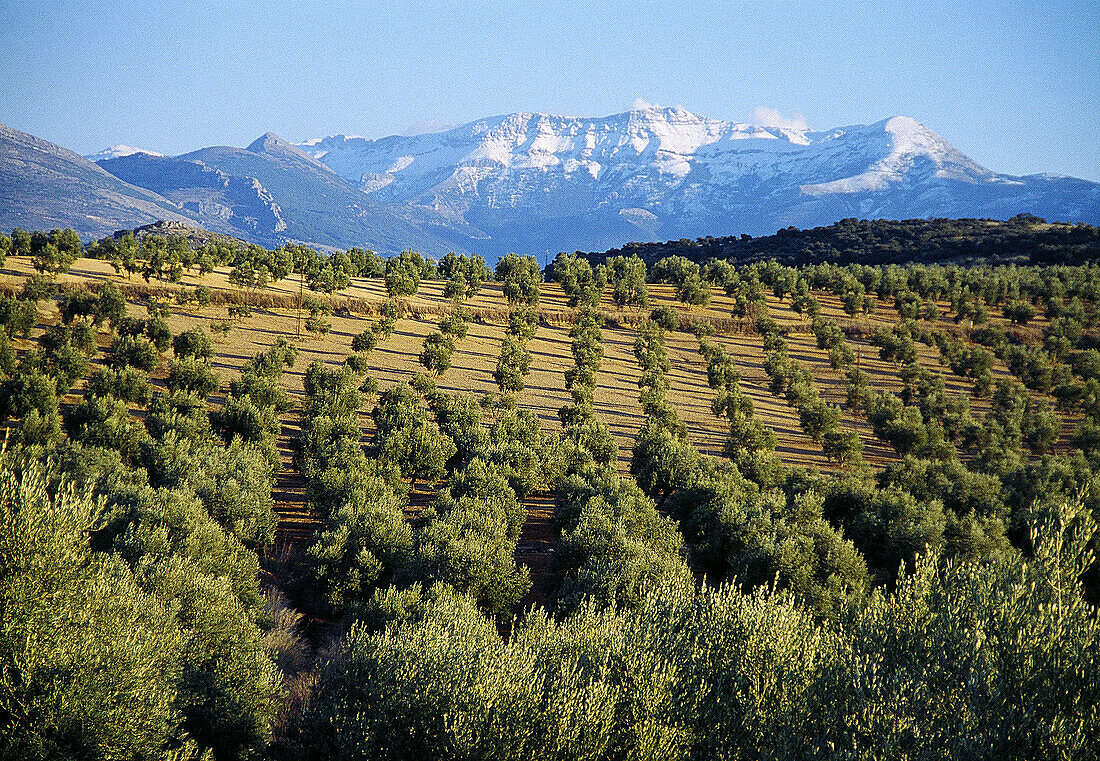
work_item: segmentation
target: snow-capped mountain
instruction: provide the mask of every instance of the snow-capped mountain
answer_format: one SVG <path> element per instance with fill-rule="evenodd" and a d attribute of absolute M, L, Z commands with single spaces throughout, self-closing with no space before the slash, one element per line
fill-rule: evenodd
<path fill-rule="evenodd" d="M 405 208 L 409 219 L 463 238 L 494 256 L 505 251 L 599 250 L 630 240 L 769 233 L 786 226 L 813 227 L 847 217 L 1007 217 L 1023 211 L 1060 220 L 1100 223 L 1100 184 L 1047 176 L 1014 177 L 985 170 L 915 119 L 899 116 L 876 123 L 818 131 L 723 122 L 676 108 L 648 107 L 599 119 L 523 113 L 478 120 L 440 133 L 370 139 L 342 135 L 308 141 L 298 146 L 378 201 Z"/>
<path fill-rule="evenodd" d="M 163 154 L 143 149 L 121 144 L 115 144 L 96 153 L 84 156 L 90 161 L 95 162 L 141 154 L 157 157 L 163 156 Z"/>
<path fill-rule="evenodd" d="M 770 233 L 785 227 L 813 228 L 847 218 L 987 217 L 1005 220 L 1022 212 L 1058 221 L 1100 224 L 1100 183 L 1049 175 L 1009 176 L 981 167 L 918 121 L 901 115 L 872 124 L 817 131 L 800 126 L 770 127 L 720 121 L 677 108 L 644 107 L 600 119 L 525 113 L 483 119 L 441 131 L 433 127 L 375 140 L 341 135 L 291 145 L 269 133 L 245 148 L 214 146 L 172 158 L 125 146 L 112 146 L 82 168 L 102 196 L 105 171 L 172 215 L 271 247 L 289 239 L 327 248 L 369 247 L 388 255 L 410 246 L 436 257 L 450 250 L 483 254 L 491 262 L 508 251 L 544 256 L 567 250 L 602 251 L 630 242 Z M 0 146 L 0 169 L 7 172 L 10 210 L 29 203 L 73 224 L 82 232 L 120 227 L 134 215 L 121 211 L 91 215 L 74 207 L 53 174 L 31 172 L 24 154 L 32 137 Z M 54 162 L 59 146 L 34 151 L 44 163 Z M 55 174 L 67 178 L 76 171 L 73 157 Z"/>

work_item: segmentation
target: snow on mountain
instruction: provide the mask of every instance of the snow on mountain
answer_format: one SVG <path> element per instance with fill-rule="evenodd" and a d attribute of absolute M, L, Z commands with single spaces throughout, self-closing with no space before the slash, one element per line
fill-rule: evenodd
<path fill-rule="evenodd" d="M 446 169 L 456 181 L 481 178 L 504 171 L 553 170 L 568 176 L 581 172 L 596 181 L 604 168 L 655 165 L 659 173 L 680 180 L 691 171 L 691 158 L 700 148 L 727 139 L 756 137 L 804 143 L 804 135 L 788 131 L 728 123 L 695 115 L 681 108 L 665 109 L 653 107 L 600 119 L 522 113 L 480 120 L 439 133 L 387 137 L 377 140 L 339 136 L 309 141 L 298 146 L 321 160 L 350 182 L 375 186 L 376 190 L 396 182 L 390 193 L 399 193 L 398 188 L 407 188 L 404 194 L 414 197 L 425 181 Z"/>
<path fill-rule="evenodd" d="M 372 139 L 340 135 L 291 144 L 268 132 L 244 149 L 216 145 L 171 159 L 128 146 L 114 146 L 90 157 L 81 171 L 110 172 L 155 194 L 153 201 L 233 227 L 233 233 L 271 245 L 287 238 L 330 247 L 368 246 L 387 253 L 411 246 L 434 255 L 451 250 L 482 253 L 491 261 L 510 251 L 542 255 L 571 250 L 601 251 L 630 242 L 741 234 L 769 234 L 789 226 L 809 228 L 848 218 L 1010 217 L 1024 212 L 1059 221 L 1100 224 L 1100 183 L 1042 174 L 1015 177 L 994 172 L 976 164 L 920 122 L 904 116 L 821 131 L 810 129 L 803 120 L 765 112 L 757 125 L 723 121 L 695 114 L 681 107 L 662 108 L 639 101 L 631 111 L 598 118 L 531 113 L 495 116 L 448 129 Z M 8 184 L 22 182 L 15 167 Z M 101 228 L 115 222 L 105 213 Z M 24 181 L 29 198 L 36 185 Z"/>
<path fill-rule="evenodd" d="M 965 182 L 993 182 L 1005 180 L 973 162 L 939 136 L 910 117 L 897 116 L 880 123 L 882 132 L 888 137 L 887 153 L 869 166 L 867 170 L 859 174 L 830 181 L 803 185 L 802 192 L 808 195 L 826 195 L 834 193 L 854 193 L 884 190 L 891 184 L 902 182 L 910 171 L 922 160 L 934 166 L 934 176 L 945 179 L 953 179 Z M 872 125 L 876 130 L 880 125 Z"/>
<path fill-rule="evenodd" d="M 1018 178 L 997 174 L 979 166 L 918 121 L 901 115 L 874 124 L 815 131 L 796 119 L 766 127 L 716 120 L 686 110 L 639 103 L 631 111 L 597 119 L 522 112 L 479 120 L 441 132 L 370 139 L 340 135 L 299 143 L 298 147 L 377 200 L 402 205 L 417 223 L 440 226 L 460 224 L 466 234 L 489 242 L 490 254 L 521 246 L 567 250 L 574 245 L 592 250 L 607 241 L 773 232 L 780 227 L 825 225 L 844 217 L 1003 216 L 1014 209 L 1061 218 L 1063 213 L 1084 213 L 1089 222 L 1100 218 L 1095 193 L 1067 205 L 1066 186 L 1049 191 L 1039 178 Z"/>
<path fill-rule="evenodd" d="M 725 122 L 696 115 L 681 108 L 650 107 L 599 119 L 521 113 L 481 120 L 437 134 L 387 137 L 377 140 L 336 136 L 299 145 L 349 181 L 388 200 L 417 201 L 430 191 L 436 201 L 455 196 L 483 197 L 488 190 L 494 205 L 515 206 L 523 202 L 537 173 L 554 177 L 536 177 L 543 182 L 567 181 L 591 189 L 603 179 L 614 195 L 626 188 L 644 189 L 644 208 L 670 202 L 673 196 L 695 188 L 736 182 L 785 179 L 808 195 L 878 190 L 900 180 L 923 157 L 933 162 L 942 177 L 983 178 L 989 174 L 913 119 L 897 117 L 875 125 L 845 128 L 826 132 Z"/>
<path fill-rule="evenodd" d="M 95 162 L 139 154 L 144 154 L 159 157 L 163 155 L 159 153 L 147 150 L 121 144 L 117 144 L 104 149 L 96 153 L 84 156 L 90 161 Z"/>

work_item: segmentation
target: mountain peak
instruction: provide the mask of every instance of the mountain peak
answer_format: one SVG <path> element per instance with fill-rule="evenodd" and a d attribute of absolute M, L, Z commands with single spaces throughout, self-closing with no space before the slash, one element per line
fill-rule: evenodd
<path fill-rule="evenodd" d="M 298 150 L 289 143 L 281 138 L 273 132 L 268 131 L 251 143 L 245 150 L 255 153 L 264 153 L 281 152 L 290 149 Z"/>
<path fill-rule="evenodd" d="M 661 106 L 638 99 L 629 110 L 600 118 L 519 112 L 485 118 L 439 134 L 362 141 L 328 137 L 299 146 L 349 183 L 381 202 L 403 204 L 408 213 L 435 224 L 462 225 L 486 251 L 529 249 L 594 250 L 607 247 L 601 241 L 656 237 L 677 238 L 728 231 L 757 234 L 792 225 L 812 227 L 846 217 L 1010 216 L 1023 210 L 1053 219 L 1095 220 L 1100 186 L 1067 201 L 1070 192 L 992 172 L 972 161 L 917 119 L 903 115 L 821 131 L 810 129 L 800 116 L 786 118 L 772 109 L 758 109 L 752 124 L 714 119 L 679 106 Z M 561 222 L 551 241 L 526 230 L 533 220 L 546 227 Z"/>
<path fill-rule="evenodd" d="M 143 154 L 153 156 L 162 156 L 163 154 L 143 149 L 121 144 L 115 144 L 96 153 L 85 156 L 89 161 L 96 162 L 116 158 L 120 158 L 137 154 Z"/>
<path fill-rule="evenodd" d="M 888 131 L 896 133 L 903 132 L 910 132 L 920 130 L 928 130 L 925 126 L 914 118 L 903 115 L 899 115 L 886 119 L 883 127 Z"/>
<path fill-rule="evenodd" d="M 941 136 L 917 120 L 907 116 L 898 115 L 882 122 L 884 132 L 891 136 L 894 154 L 924 155 L 940 166 L 950 164 L 966 171 L 985 175 L 990 173 L 965 156 Z"/>
<path fill-rule="evenodd" d="M 943 138 L 914 118 L 902 115 L 898 115 L 887 119 L 880 123 L 884 132 L 892 136 L 896 144 L 911 145 L 915 144 L 926 146 L 934 144 L 947 144 Z"/>
<path fill-rule="evenodd" d="M 331 173 L 330 169 L 320 162 L 313 156 L 305 152 L 299 147 L 286 141 L 271 131 L 265 133 L 250 144 L 245 150 L 251 153 L 265 155 L 278 161 L 295 163 L 303 163 L 325 173 Z"/>

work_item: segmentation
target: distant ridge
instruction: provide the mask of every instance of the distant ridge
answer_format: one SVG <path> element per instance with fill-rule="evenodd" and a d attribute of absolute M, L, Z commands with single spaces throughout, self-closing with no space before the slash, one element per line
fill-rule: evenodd
<path fill-rule="evenodd" d="M 725 122 L 678 108 L 647 107 L 599 118 L 522 113 L 486 118 L 438 132 L 370 139 L 337 135 L 293 144 L 268 131 L 244 148 L 213 146 L 172 158 L 116 145 L 97 166 L 69 151 L 6 128 L 0 135 L 0 225 L 72 226 L 86 238 L 164 218 L 183 221 L 270 247 L 293 240 L 327 250 L 360 246 L 391 255 L 410 247 L 436 259 L 449 251 L 483 254 L 490 263 L 510 251 L 547 259 L 561 251 L 605 251 L 633 241 L 652 242 L 745 234 L 766 235 L 791 227 L 810 229 L 849 219 L 1009 219 L 1023 212 L 1051 220 L 1100 224 L 1100 183 L 1046 174 L 1015 177 L 981 167 L 922 123 L 907 116 L 820 131 Z"/>
<path fill-rule="evenodd" d="M 616 256 L 639 256 L 650 266 L 667 256 L 682 256 L 698 263 L 723 259 L 739 266 L 774 259 L 783 264 L 793 266 L 823 263 L 860 264 L 956 263 L 961 264 L 1077 264 L 1100 261 L 1100 228 L 1083 224 L 1053 224 L 1031 215 L 1020 215 L 1006 221 L 983 219 L 883 220 L 846 219 L 832 225 L 805 230 L 789 227 L 769 236 L 754 237 L 746 235 L 653 243 L 633 243 L 603 252 L 584 255 L 595 264 Z"/>
<path fill-rule="evenodd" d="M 153 156 L 159 156 L 164 155 L 159 153 L 126 145 L 118 144 L 109 147 L 94 154 L 86 155 L 85 158 L 94 163 L 110 159 L 123 157 L 138 154 L 145 154 Z"/>
<path fill-rule="evenodd" d="M 176 157 L 164 157 L 138 153 L 101 162 L 100 166 L 126 181 L 146 187 L 172 200 L 210 229 L 273 248 L 285 242 L 301 242 L 323 249 L 344 249 L 354 246 L 368 247 L 384 254 L 395 254 L 410 247 L 437 258 L 454 248 L 405 220 L 387 205 L 378 203 L 344 181 L 329 168 L 294 145 L 268 131 L 245 148 L 222 146 L 209 147 Z"/>
<path fill-rule="evenodd" d="M 0 124 L 0 229 L 9 232 L 16 227 L 31 229 L 73 228 L 85 239 L 104 237 L 123 227 L 134 227 L 163 219 L 197 223 L 172 202 L 156 193 L 123 181 L 80 155 L 49 142 Z"/>

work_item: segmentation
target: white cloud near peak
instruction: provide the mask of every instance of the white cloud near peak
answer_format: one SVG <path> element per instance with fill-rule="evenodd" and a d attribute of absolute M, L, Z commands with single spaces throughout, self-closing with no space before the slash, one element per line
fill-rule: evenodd
<path fill-rule="evenodd" d="M 752 122 L 760 127 L 771 127 L 798 130 L 806 130 L 810 128 L 801 112 L 796 112 L 790 117 L 785 117 L 776 109 L 763 106 L 759 106 L 753 109 Z"/>

